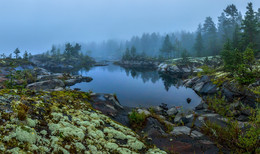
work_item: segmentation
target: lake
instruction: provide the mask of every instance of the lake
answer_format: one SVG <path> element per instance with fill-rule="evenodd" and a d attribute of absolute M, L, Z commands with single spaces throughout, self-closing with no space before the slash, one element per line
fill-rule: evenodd
<path fill-rule="evenodd" d="M 177 77 L 171 77 L 164 75 L 160 74 L 156 71 L 152 70 L 134 69 L 128 69 L 115 65 L 111 64 L 107 66 L 94 67 L 87 71 L 82 69 L 76 74 L 80 74 L 84 76 L 89 76 L 93 78 L 92 82 L 86 83 L 79 83 L 71 87 L 70 89 L 79 88 L 83 91 L 88 91 L 90 90 L 96 93 L 110 93 L 115 94 L 120 102 L 123 106 L 136 107 L 142 107 L 157 106 L 164 102 L 170 106 L 183 106 L 184 109 L 192 109 L 200 103 L 201 99 L 191 88 L 187 88 L 181 85 L 181 80 Z M 187 103 L 186 98 L 191 98 L 191 102 Z"/>

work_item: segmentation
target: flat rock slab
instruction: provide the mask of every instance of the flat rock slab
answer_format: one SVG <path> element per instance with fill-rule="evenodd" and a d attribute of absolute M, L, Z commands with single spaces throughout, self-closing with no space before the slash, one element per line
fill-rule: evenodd
<path fill-rule="evenodd" d="M 192 132 L 191 128 L 190 128 L 186 126 L 181 126 L 177 127 L 174 127 L 173 131 L 169 134 L 171 134 L 176 136 L 179 135 L 187 135 L 193 138 L 199 138 L 205 136 L 200 132 L 195 130 L 193 131 Z"/>
<path fill-rule="evenodd" d="M 171 134 L 176 135 L 181 135 L 186 134 L 184 135 L 189 135 L 191 131 L 191 128 L 190 128 L 186 126 L 181 126 L 177 127 L 174 127 L 173 132 L 172 130 Z"/>

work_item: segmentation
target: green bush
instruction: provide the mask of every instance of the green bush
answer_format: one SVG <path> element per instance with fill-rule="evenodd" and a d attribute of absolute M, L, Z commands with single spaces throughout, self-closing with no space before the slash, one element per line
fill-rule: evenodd
<path fill-rule="evenodd" d="M 231 122 L 233 121 L 228 121 L 228 123 L 227 127 L 223 127 L 215 123 L 209 122 L 211 121 L 206 121 L 204 126 L 201 128 L 202 132 L 208 135 L 220 145 L 231 150 L 234 153 L 256 153 L 258 150 L 259 152 L 260 142 L 259 138 L 260 134 L 260 127 L 250 126 L 244 128 L 248 128 L 246 130 L 242 130 L 239 126 L 237 121 Z"/>

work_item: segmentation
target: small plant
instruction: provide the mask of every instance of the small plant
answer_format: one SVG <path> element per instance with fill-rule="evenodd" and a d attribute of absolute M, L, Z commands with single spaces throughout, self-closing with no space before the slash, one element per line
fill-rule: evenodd
<path fill-rule="evenodd" d="M 139 113 L 135 110 L 133 110 L 129 116 L 130 123 L 133 128 L 137 130 L 142 128 L 143 127 L 145 123 L 146 117 L 145 113 L 141 112 L 143 113 Z"/>
<path fill-rule="evenodd" d="M 202 71 L 203 70 L 202 74 L 205 75 L 210 75 L 216 72 L 216 70 L 212 68 L 208 67 L 210 66 L 204 65 L 202 66 L 201 67 Z"/>
<path fill-rule="evenodd" d="M 221 97 L 216 95 L 213 97 L 207 97 L 206 101 L 209 106 L 209 109 L 213 110 L 219 114 L 223 116 L 224 116 L 229 112 L 230 112 L 229 108 L 226 101 L 224 97 Z"/>
<path fill-rule="evenodd" d="M 22 103 L 20 103 L 17 109 L 18 111 L 18 119 L 21 120 L 25 120 L 27 116 L 27 113 L 29 109 L 29 107 Z"/>

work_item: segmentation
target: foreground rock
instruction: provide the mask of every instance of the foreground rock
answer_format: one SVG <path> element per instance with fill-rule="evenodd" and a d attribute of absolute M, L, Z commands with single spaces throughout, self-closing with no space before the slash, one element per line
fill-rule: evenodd
<path fill-rule="evenodd" d="M 27 90 L 20 91 L 18 90 L 2 90 L 0 96 L 2 100 L 9 100 L 0 103 L 0 128 L 2 132 L 0 135 L 0 152 L 3 153 L 94 153 L 98 154 L 109 153 L 145 153 L 149 154 L 156 153 L 167 153 L 156 148 L 149 148 L 145 143 L 141 141 L 140 137 L 130 129 L 115 122 L 108 117 L 102 114 L 98 111 L 93 110 L 91 106 L 88 102 L 89 94 L 87 93 L 73 91 L 47 92 L 38 92 Z M 9 108 L 9 113 L 2 109 Z M 23 98 L 21 102 L 20 100 L 21 94 Z"/>
<path fill-rule="evenodd" d="M 91 95 L 91 103 L 95 109 L 100 110 L 102 113 L 107 115 L 118 122 L 122 123 L 122 124 L 131 128 L 131 124 L 129 116 L 134 110 L 139 114 L 143 114 L 146 118 L 145 122 L 139 131 L 135 129 L 137 128 L 134 128 L 139 135 L 144 137 L 145 141 L 150 144 L 154 144 L 161 149 L 172 152 L 181 153 L 194 153 L 194 151 L 197 153 L 218 153 L 219 150 L 213 141 L 212 141 L 200 131 L 200 127 L 202 127 L 205 122 L 205 118 L 215 121 L 224 126 L 226 125 L 225 119 L 223 119 L 220 115 L 213 113 L 207 109 L 207 105 L 203 104 L 199 105 L 194 111 L 183 111 L 176 107 L 172 107 L 168 109 L 165 105 L 154 107 L 150 109 L 140 108 L 132 108 L 122 107 L 114 95 L 102 94 L 95 94 L 95 93 Z"/>

